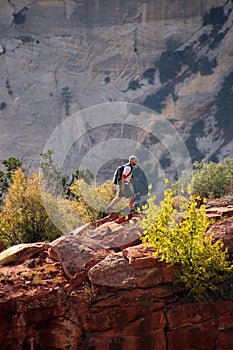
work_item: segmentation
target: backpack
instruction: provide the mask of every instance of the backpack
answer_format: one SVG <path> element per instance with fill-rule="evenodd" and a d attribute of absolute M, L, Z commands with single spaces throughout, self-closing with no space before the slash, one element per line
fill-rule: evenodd
<path fill-rule="evenodd" d="M 130 172 L 126 177 L 128 177 L 132 172 L 132 167 L 129 163 L 127 164 L 119 166 L 116 170 L 115 170 L 112 182 L 117 185 L 121 180 L 124 169 L 126 166 L 130 166 L 131 167 L 131 171 Z"/>

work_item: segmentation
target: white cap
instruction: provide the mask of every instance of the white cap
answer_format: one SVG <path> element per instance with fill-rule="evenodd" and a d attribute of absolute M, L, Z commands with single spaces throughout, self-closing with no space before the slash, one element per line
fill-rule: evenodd
<path fill-rule="evenodd" d="M 132 154 L 129 158 L 129 162 L 133 161 L 137 161 L 137 157 L 133 155 Z"/>

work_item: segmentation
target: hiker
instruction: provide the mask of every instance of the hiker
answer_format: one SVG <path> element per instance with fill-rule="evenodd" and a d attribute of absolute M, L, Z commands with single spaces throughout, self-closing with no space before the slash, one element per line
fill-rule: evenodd
<path fill-rule="evenodd" d="M 129 209 L 130 213 L 134 212 L 133 208 L 134 202 L 134 196 L 132 180 L 132 175 L 133 167 L 137 165 L 137 157 L 133 155 L 129 157 L 129 163 L 125 164 L 124 166 L 120 166 L 117 170 L 114 175 L 114 178 L 118 176 L 119 169 L 121 168 L 122 170 L 122 174 L 120 174 L 120 179 L 117 180 L 119 181 L 112 181 L 116 184 L 118 184 L 118 191 L 117 195 L 107 207 L 105 212 L 114 212 L 113 206 L 119 202 L 123 197 L 125 198 L 129 198 Z"/>

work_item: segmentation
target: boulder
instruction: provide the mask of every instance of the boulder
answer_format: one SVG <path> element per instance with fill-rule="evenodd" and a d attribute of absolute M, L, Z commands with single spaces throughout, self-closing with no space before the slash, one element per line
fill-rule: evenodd
<path fill-rule="evenodd" d="M 130 246 L 136 245 L 140 243 L 140 238 L 143 232 L 141 228 L 134 222 L 128 222 L 124 220 L 120 222 L 117 220 L 112 222 L 103 224 L 102 226 L 96 228 L 96 229 L 89 233 L 89 236 L 96 241 L 97 241 L 104 245 L 104 246 L 118 251 Z"/>
<path fill-rule="evenodd" d="M 103 259 L 110 253 L 103 245 L 88 237 L 67 235 L 59 238 L 50 244 L 49 253 L 50 257 L 55 260 L 60 261 L 66 274 L 68 278 L 72 278 L 78 273 L 84 271 L 88 271 L 90 268 Z"/>
<path fill-rule="evenodd" d="M 68 278 L 74 278 L 75 275 L 77 281 L 78 279 L 77 274 L 86 271 L 86 272 L 93 266 L 105 258 L 110 253 L 124 249 L 125 247 L 134 245 L 140 242 L 140 236 L 142 232 L 141 228 L 132 221 L 127 218 L 123 217 L 120 223 L 116 223 L 118 219 L 114 220 L 112 218 L 119 217 L 114 215 L 110 217 L 114 221 L 110 221 L 109 217 L 99 222 L 95 222 L 92 224 L 88 224 L 76 229 L 68 234 L 61 237 L 54 241 L 50 244 L 49 255 L 54 260 L 60 261 Z"/>
<path fill-rule="evenodd" d="M 140 257 L 139 253 L 137 258 L 132 259 L 132 252 L 131 255 L 131 261 L 124 256 L 128 256 L 125 250 L 124 253 L 109 254 L 106 258 L 91 268 L 88 273 L 89 279 L 93 285 L 98 286 L 116 289 L 150 288 L 165 283 L 173 282 L 174 278 L 171 270 L 168 274 L 166 266 L 164 263 L 151 256 Z M 139 251 L 141 251 L 143 247 L 139 246 Z M 134 252 L 137 251 L 137 247 L 134 247 Z"/>
<path fill-rule="evenodd" d="M 19 264 L 24 262 L 25 261 L 32 258 L 34 255 L 42 251 L 47 250 L 48 246 L 48 244 L 41 242 L 43 243 L 27 243 L 29 244 L 24 243 L 13 246 L 7 249 L 0 253 L 0 265 L 3 265 L 11 263 L 15 263 Z"/>
<path fill-rule="evenodd" d="M 233 216 L 231 216 L 220 223 L 215 225 L 211 226 L 207 232 L 207 235 L 213 234 L 213 240 L 214 242 L 220 239 L 224 244 L 224 248 L 227 248 L 231 259 L 233 258 Z"/>

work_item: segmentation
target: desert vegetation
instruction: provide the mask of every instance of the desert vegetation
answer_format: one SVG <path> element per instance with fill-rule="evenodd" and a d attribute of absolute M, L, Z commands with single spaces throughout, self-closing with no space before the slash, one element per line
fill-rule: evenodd
<path fill-rule="evenodd" d="M 144 216 L 142 220 L 142 226 L 145 234 L 142 238 L 142 242 L 147 245 L 154 247 L 156 251 L 155 255 L 166 262 L 169 266 L 174 268 L 177 284 L 183 286 L 190 297 L 195 300 L 207 300 L 211 294 L 219 293 L 218 285 L 232 277 L 232 267 L 228 260 L 227 251 L 223 249 L 223 243 L 219 240 L 213 243 L 211 235 L 206 235 L 207 230 L 211 223 L 206 214 L 205 205 L 205 200 L 203 203 L 200 197 L 190 193 L 189 198 L 183 197 L 178 201 L 170 187 L 164 193 L 164 199 L 157 205 L 154 197 L 149 198 L 144 212 Z"/>
<path fill-rule="evenodd" d="M 227 251 L 223 249 L 223 243 L 219 240 L 213 243 L 211 234 L 207 235 L 207 229 L 212 225 L 206 214 L 206 203 L 209 198 L 213 198 L 233 195 L 233 159 L 230 158 L 218 163 L 203 161 L 194 163 L 192 182 L 186 173 L 177 181 L 167 185 L 164 195 L 164 199 L 159 202 L 149 192 L 147 204 L 137 210 L 144 213 L 138 216 L 145 235 L 141 238 L 144 244 L 154 247 L 158 257 L 174 268 L 177 285 L 184 287 L 188 295 L 195 300 L 205 300 L 210 295 L 219 295 L 219 285 L 232 278 L 232 267 L 229 262 Z M 53 151 L 48 151 L 42 155 L 41 167 L 43 176 L 41 181 L 38 173 L 27 175 L 20 160 L 12 157 L 4 161 L 5 171 L 0 172 L 0 192 L 1 196 L 0 221 L 0 236 L 5 248 L 16 244 L 43 241 L 48 242 L 73 229 L 80 225 L 105 217 L 104 209 L 114 196 L 115 188 L 110 180 L 100 185 L 95 182 L 93 174 L 87 169 L 82 169 L 75 172 L 70 183 L 53 160 Z M 57 221 L 62 230 L 58 229 L 46 211 L 41 195 L 42 190 L 47 202 L 57 214 Z M 69 213 L 67 213 L 67 203 L 69 208 Z"/>

